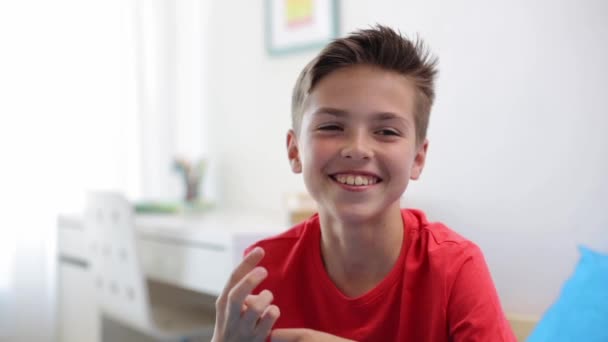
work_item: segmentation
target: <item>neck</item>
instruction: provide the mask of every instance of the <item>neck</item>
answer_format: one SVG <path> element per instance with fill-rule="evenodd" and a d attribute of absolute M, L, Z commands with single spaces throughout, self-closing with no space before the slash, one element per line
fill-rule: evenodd
<path fill-rule="evenodd" d="M 348 221 L 341 220 L 327 213 L 320 212 L 320 220 L 322 233 L 321 246 L 322 257 L 328 274 L 334 283 L 346 296 L 357 297 L 371 290 L 383 280 L 390 272 L 398 258 L 403 244 L 403 222 L 399 206 L 396 205 L 381 216 L 368 219 L 364 221 Z"/>

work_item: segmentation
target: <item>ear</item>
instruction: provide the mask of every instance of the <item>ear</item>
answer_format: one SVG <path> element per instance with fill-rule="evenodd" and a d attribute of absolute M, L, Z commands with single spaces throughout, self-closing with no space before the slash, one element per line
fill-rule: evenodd
<path fill-rule="evenodd" d="M 294 173 L 301 173 L 302 169 L 299 152 L 297 138 L 294 130 L 290 129 L 287 134 L 287 139 L 286 141 L 288 158 L 290 163 L 291 168 Z"/>
<path fill-rule="evenodd" d="M 425 164 L 427 151 L 429 142 L 426 138 L 425 141 L 417 147 L 417 150 L 413 165 L 410 174 L 410 179 L 415 180 L 419 179 Z"/>

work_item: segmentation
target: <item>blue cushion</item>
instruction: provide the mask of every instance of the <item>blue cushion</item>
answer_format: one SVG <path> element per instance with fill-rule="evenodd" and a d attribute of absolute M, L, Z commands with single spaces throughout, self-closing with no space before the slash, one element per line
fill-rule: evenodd
<path fill-rule="evenodd" d="M 608 341 L 608 256 L 591 250 L 583 246 L 579 246 L 581 257 L 572 277 L 566 282 L 558 299 L 546 312 L 527 340 L 529 342 L 542 342 L 549 341 L 554 342 L 569 341 L 604 342 Z"/>

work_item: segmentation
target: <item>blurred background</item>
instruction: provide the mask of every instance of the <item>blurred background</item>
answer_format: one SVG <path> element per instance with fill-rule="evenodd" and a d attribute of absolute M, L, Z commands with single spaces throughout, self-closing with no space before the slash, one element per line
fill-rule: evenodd
<path fill-rule="evenodd" d="M 0 341 L 60 341 L 58 249 L 58 216 L 83 213 L 87 190 L 117 191 L 134 203 L 165 205 L 176 210 L 187 188 L 174 159 L 206 162 L 198 196 L 213 205 L 210 211 L 253 212 L 288 225 L 289 197 L 306 191 L 300 177 L 290 172 L 285 153 L 285 134 L 290 124 L 290 92 L 300 70 L 319 50 L 318 45 L 284 49 L 269 46 L 270 1 L 168 0 L 32 0 L 0 2 L 0 235 Z M 424 209 L 431 220 L 443 222 L 482 247 L 506 312 L 539 317 L 552 303 L 578 260 L 577 244 L 608 252 L 608 96 L 608 3 L 601 0 L 421 1 L 341 0 L 330 17 L 338 35 L 379 23 L 390 26 L 410 36 L 420 35 L 440 59 L 436 102 L 430 120 L 428 161 L 422 179 L 410 185 L 403 199 L 404 206 Z"/>

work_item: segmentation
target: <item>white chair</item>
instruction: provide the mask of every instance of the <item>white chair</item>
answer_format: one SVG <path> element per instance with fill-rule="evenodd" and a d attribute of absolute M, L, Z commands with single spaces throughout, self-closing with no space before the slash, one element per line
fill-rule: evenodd
<path fill-rule="evenodd" d="M 152 337 L 157 340 L 176 341 L 201 340 L 209 340 L 212 335 L 214 316 L 212 310 L 203 310 L 196 302 L 186 306 L 178 301 L 170 305 L 165 298 L 163 305 L 158 305 L 150 293 L 148 283 L 142 271 L 137 252 L 134 225 L 134 215 L 132 206 L 122 195 L 113 193 L 92 193 L 88 195 L 85 217 L 85 223 L 89 236 L 89 245 L 91 252 L 91 264 L 95 281 L 98 308 L 104 316 Z"/>

